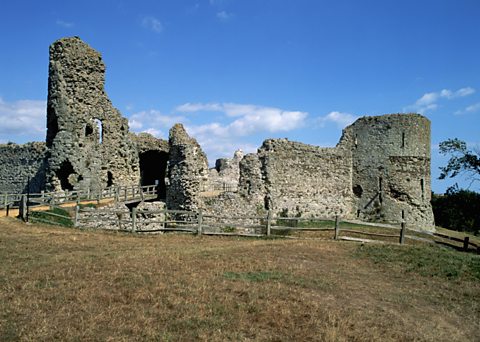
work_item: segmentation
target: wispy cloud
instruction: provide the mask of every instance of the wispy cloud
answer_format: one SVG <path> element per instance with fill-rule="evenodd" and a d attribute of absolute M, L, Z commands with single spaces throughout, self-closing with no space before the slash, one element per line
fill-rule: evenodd
<path fill-rule="evenodd" d="M 471 95 L 475 93 L 475 89 L 471 87 L 465 87 L 454 91 L 448 89 L 444 89 L 438 92 L 432 92 L 426 93 L 421 97 L 413 104 L 408 106 L 403 109 L 404 112 L 412 111 L 424 114 L 429 111 L 432 111 L 438 108 L 438 102 L 442 99 L 452 100 L 453 99 L 464 97 Z"/>
<path fill-rule="evenodd" d="M 156 18 L 151 16 L 147 16 L 142 19 L 142 26 L 147 29 L 148 29 L 156 33 L 161 33 L 163 30 L 163 26 L 160 20 Z"/>
<path fill-rule="evenodd" d="M 219 20 L 225 22 L 229 21 L 233 16 L 233 14 L 225 11 L 220 11 L 219 13 L 218 11 L 216 15 Z"/>
<path fill-rule="evenodd" d="M 315 119 L 315 123 L 320 127 L 324 127 L 328 123 L 333 123 L 337 125 L 337 127 L 342 128 L 342 129 L 351 124 L 358 118 L 357 116 L 347 113 L 336 111 L 332 111 L 326 115 Z"/>
<path fill-rule="evenodd" d="M 65 28 L 71 28 L 75 26 L 73 22 L 69 22 L 62 20 L 57 20 L 56 23 L 58 25 Z"/>
<path fill-rule="evenodd" d="M 15 140 L 21 136 L 31 138 L 29 139 L 43 140 L 45 136 L 46 118 L 46 101 L 34 100 L 22 100 L 11 102 L 7 102 L 0 98 L 0 122 L 2 123 L 0 126 L 0 139 L 5 140 Z"/>
<path fill-rule="evenodd" d="M 478 112 L 480 111 L 480 102 L 469 106 L 462 110 L 459 110 L 454 113 L 455 115 L 459 115 Z"/>

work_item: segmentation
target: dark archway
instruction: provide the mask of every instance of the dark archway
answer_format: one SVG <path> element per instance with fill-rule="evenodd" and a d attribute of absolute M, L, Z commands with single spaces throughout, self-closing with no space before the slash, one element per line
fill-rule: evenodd
<path fill-rule="evenodd" d="M 157 184 L 158 197 L 162 199 L 166 199 L 166 190 L 165 179 L 168 157 L 168 153 L 160 151 L 151 150 L 139 154 L 140 162 L 141 185 L 150 185 Z"/>
<path fill-rule="evenodd" d="M 56 174 L 61 184 L 62 191 L 63 190 L 73 190 L 73 186 L 68 179 L 70 175 L 75 173 L 74 169 L 69 161 L 63 161 L 58 171 L 56 171 Z"/>

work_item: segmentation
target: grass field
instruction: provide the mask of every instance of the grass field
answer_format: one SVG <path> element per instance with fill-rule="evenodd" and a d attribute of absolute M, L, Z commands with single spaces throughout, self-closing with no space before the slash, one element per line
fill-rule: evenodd
<path fill-rule="evenodd" d="M 108 232 L 97 232 L 38 225 L 26 225 L 12 218 L 0 218 L 0 341 L 101 340 L 121 341 L 144 340 L 175 341 L 205 340 L 210 341 L 241 340 L 288 341 L 480 341 L 480 256 L 452 251 L 433 246 L 364 245 L 337 241 L 267 239 L 247 239 L 227 237 L 201 237 L 174 234 L 139 236 Z"/>

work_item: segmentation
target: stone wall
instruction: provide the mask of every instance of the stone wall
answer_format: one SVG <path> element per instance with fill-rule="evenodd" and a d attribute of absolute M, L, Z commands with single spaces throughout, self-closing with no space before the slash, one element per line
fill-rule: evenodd
<path fill-rule="evenodd" d="M 239 165 L 244 156 L 243 150 L 237 150 L 234 154 L 233 158 L 225 158 L 217 159 L 214 168 L 209 169 L 209 181 L 207 187 L 204 191 L 221 191 L 225 190 L 230 191 L 237 191 L 240 174 L 240 167 Z"/>
<path fill-rule="evenodd" d="M 339 142 L 335 148 L 322 148 L 282 139 L 274 139 L 266 140 L 256 154 L 247 154 L 239 164 L 239 178 L 238 193 L 204 196 L 202 207 L 206 212 L 218 215 L 224 214 L 234 216 L 258 213 L 270 209 L 277 215 L 288 216 L 315 216 L 332 217 L 337 214 L 347 219 L 356 219 L 368 221 L 399 223 L 404 219 L 410 227 L 430 230 L 434 228 L 433 215 L 430 203 L 430 121 L 419 114 L 391 114 L 374 117 L 363 117 L 345 129 Z"/>
<path fill-rule="evenodd" d="M 122 117 L 118 110 L 113 107 L 104 89 L 105 67 L 100 54 L 77 37 L 60 39 L 50 46 L 50 55 L 47 108 L 47 136 L 46 143 L 50 150 L 50 156 L 48 160 L 47 181 L 48 187 L 54 190 L 91 188 L 96 189 L 118 184 L 125 185 L 137 185 L 140 179 L 138 154 L 134 143 L 129 135 L 127 119 Z"/>
<path fill-rule="evenodd" d="M 408 224 L 428 229 L 433 229 L 433 215 L 430 203 L 431 196 L 430 179 L 430 120 L 418 114 L 391 114 L 387 115 L 361 118 L 345 129 L 346 143 L 352 151 L 353 190 L 355 197 L 358 218 L 370 221 L 400 222 L 403 216 Z"/>
<path fill-rule="evenodd" d="M 267 209 L 271 209 L 277 214 L 292 216 L 307 216 L 323 215 L 329 217 L 340 215 L 344 217 L 351 217 L 353 210 L 351 179 L 352 181 L 351 160 L 351 154 L 341 148 L 323 148 L 296 142 L 292 142 L 285 139 L 277 139 L 273 140 L 266 140 L 263 144 L 258 153 L 263 164 L 264 172 L 264 178 L 267 200 Z"/>
<path fill-rule="evenodd" d="M 169 162 L 167 170 L 169 182 L 167 186 L 166 201 L 168 209 L 193 210 L 197 210 L 200 201 L 199 195 L 205 187 L 208 180 L 208 162 L 205 154 L 196 140 L 188 136 L 184 128 L 181 124 L 175 124 L 171 129 L 169 133 Z"/>
<path fill-rule="evenodd" d="M 25 193 L 28 191 L 27 184 L 30 177 L 30 193 L 38 193 L 45 188 L 45 162 L 46 152 L 45 143 L 35 142 L 22 145 L 12 144 L 0 145 L 0 192 L 7 193 Z"/>

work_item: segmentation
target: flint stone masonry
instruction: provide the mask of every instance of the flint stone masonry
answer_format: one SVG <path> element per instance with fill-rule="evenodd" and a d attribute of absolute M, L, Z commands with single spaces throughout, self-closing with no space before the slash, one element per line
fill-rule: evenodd
<path fill-rule="evenodd" d="M 407 224 L 428 229 L 433 229 L 434 218 L 430 202 L 431 198 L 430 153 L 430 120 L 418 114 L 392 114 L 388 115 L 361 118 L 343 131 L 352 153 L 353 159 L 352 167 L 353 175 L 352 181 L 354 192 L 358 218 L 369 221 L 377 221 L 398 222 L 402 220 L 402 211 Z"/>
<path fill-rule="evenodd" d="M 209 169 L 209 181 L 206 191 L 229 190 L 229 191 L 236 190 L 238 185 L 240 174 L 240 167 L 239 165 L 244 156 L 243 150 L 237 150 L 234 154 L 233 158 L 225 158 L 217 159 L 214 168 Z"/>
<path fill-rule="evenodd" d="M 256 154 L 246 155 L 240 163 L 240 170 L 238 192 L 234 194 L 202 197 L 202 209 L 208 213 L 237 215 L 245 210 L 251 213 L 270 209 L 277 215 L 307 217 L 317 216 L 330 217 L 338 215 L 346 219 L 356 219 L 367 221 L 398 223 L 405 220 L 409 226 L 429 230 L 434 229 L 433 213 L 430 203 L 430 121 L 419 114 L 391 114 L 382 116 L 361 118 L 344 130 L 340 141 L 335 148 L 322 148 L 282 139 L 272 139 L 266 140 Z"/>
<path fill-rule="evenodd" d="M 114 185 L 137 185 L 140 179 L 139 160 L 135 145 L 128 131 L 128 122 L 112 105 L 104 89 L 105 67 L 100 54 L 77 37 L 60 39 L 50 46 L 50 55 L 47 108 L 47 135 L 46 142 L 50 152 L 47 173 L 47 185 L 51 190 L 80 189 L 98 189 Z"/>
<path fill-rule="evenodd" d="M 197 141 L 189 136 L 181 124 L 175 124 L 171 129 L 169 133 L 169 161 L 167 173 L 168 173 L 169 185 L 167 188 L 166 199 L 167 208 L 178 210 L 197 210 L 200 200 L 198 196 L 208 181 L 208 164 L 206 156 Z"/>
<path fill-rule="evenodd" d="M 276 215 L 304 217 L 340 215 L 342 218 L 395 223 L 405 220 L 408 226 L 429 230 L 434 229 L 433 213 L 430 203 L 430 120 L 418 114 L 393 114 L 361 118 L 343 130 L 342 136 L 336 147 L 324 148 L 281 139 L 267 139 L 256 153 L 244 155 L 239 151 L 230 159 L 218 159 L 215 168 L 209 170 L 206 156 L 197 141 L 189 136 L 181 124 L 174 125 L 170 131 L 168 142 L 143 133 L 137 136 L 129 132 L 127 120 L 113 107 L 104 90 L 105 67 L 100 54 L 77 37 L 60 39 L 50 46 L 46 144 L 38 143 L 0 145 L 0 192 L 26 192 L 27 178 L 31 178 L 30 191 L 86 189 L 93 191 L 116 185 L 156 184 L 160 198 L 165 200 L 167 209 L 202 210 L 207 214 L 236 217 L 243 216 L 265 216 L 269 209 Z M 101 225 L 106 216 L 97 218 Z"/>
<path fill-rule="evenodd" d="M 25 193 L 29 191 L 32 193 L 38 193 L 45 188 L 45 166 L 46 151 L 45 143 L 35 142 L 19 145 L 13 143 L 9 144 L 0 144 L 0 193 Z M 30 188 L 28 189 L 27 184 L 30 177 Z"/>

